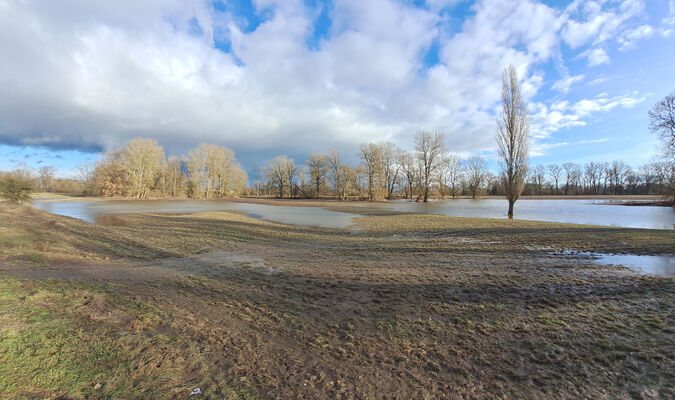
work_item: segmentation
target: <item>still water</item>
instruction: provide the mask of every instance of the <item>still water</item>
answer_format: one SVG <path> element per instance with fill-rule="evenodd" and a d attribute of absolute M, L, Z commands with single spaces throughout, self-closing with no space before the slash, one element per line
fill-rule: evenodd
<path fill-rule="evenodd" d="M 352 224 L 352 218 L 360 216 L 355 214 L 331 211 L 318 207 L 295 207 L 231 202 L 218 200 L 206 201 L 183 200 L 113 201 L 38 201 L 34 203 L 36 207 L 52 213 L 68 216 L 96 223 L 96 217 L 113 215 L 153 213 L 184 214 L 208 211 L 233 211 L 242 212 L 253 218 L 288 224 L 334 228 L 346 228 Z M 518 219 L 652 229 L 675 229 L 675 211 L 669 207 L 643 206 L 624 206 L 612 204 L 605 200 L 531 200 L 521 199 L 515 205 L 515 215 Z M 427 203 L 418 203 L 404 200 L 385 203 L 343 203 L 347 206 L 375 207 L 405 213 L 423 213 L 470 217 L 506 218 L 507 202 L 502 199 L 459 199 L 434 201 Z"/>
<path fill-rule="evenodd" d="M 521 199 L 515 203 L 514 214 L 517 219 L 583 224 L 652 229 L 675 229 L 675 211 L 670 207 L 646 206 L 629 206 L 617 205 L 606 200 L 586 200 L 568 199 L 564 200 L 536 199 Z M 412 212 L 467 217 L 506 218 L 507 206 L 506 200 L 500 199 L 458 199 L 434 201 L 425 203 L 402 200 L 382 204 L 382 207 L 401 212 Z"/>
<path fill-rule="evenodd" d="M 187 214 L 210 211 L 228 211 L 241 212 L 252 218 L 293 225 L 312 226 L 331 228 L 346 228 L 353 224 L 351 219 L 359 215 L 326 210 L 318 207 L 295 207 L 242 203 L 214 200 L 203 201 L 189 200 L 153 200 L 135 201 L 131 200 L 119 201 L 43 201 L 35 200 L 34 205 L 38 208 L 51 213 L 75 218 L 94 223 L 101 217 L 116 215 L 131 214 Z"/>
<path fill-rule="evenodd" d="M 652 274 L 671 277 L 675 276 L 675 257 L 665 256 L 626 255 L 604 254 L 600 254 L 595 262 L 604 265 L 620 265 L 630 267 L 640 272 L 648 274 Z"/>

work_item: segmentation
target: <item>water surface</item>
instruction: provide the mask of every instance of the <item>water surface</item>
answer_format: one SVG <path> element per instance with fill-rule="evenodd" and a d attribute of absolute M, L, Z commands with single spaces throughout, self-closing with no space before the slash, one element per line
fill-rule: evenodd
<path fill-rule="evenodd" d="M 598 254 L 598 258 L 593 261 L 604 265 L 618 265 L 630 267 L 642 273 L 671 277 L 675 276 L 675 257 L 669 256 L 632 255 Z"/>
<path fill-rule="evenodd" d="M 608 200 L 578 199 L 521 199 L 516 202 L 514 212 L 516 219 L 583 224 L 652 229 L 675 229 L 675 210 L 670 207 L 646 206 L 627 206 L 612 204 Z M 503 199 L 448 199 L 425 203 L 406 200 L 393 201 L 389 203 L 382 203 L 381 207 L 400 212 L 412 212 L 467 217 L 506 218 L 508 203 Z"/>
<path fill-rule="evenodd" d="M 51 213 L 79 219 L 94 223 L 101 217 L 129 214 L 188 214 L 211 211 L 228 211 L 241 212 L 252 218 L 287 224 L 305 226 L 315 226 L 329 228 L 346 228 L 352 226 L 352 219 L 359 215 L 326 210 L 319 207 L 297 207 L 279 206 L 245 203 L 236 203 L 220 200 L 124 200 L 86 201 L 82 200 L 54 201 L 45 201 L 35 200 L 34 205 L 38 208 Z"/>
<path fill-rule="evenodd" d="M 152 213 L 185 214 L 209 211 L 235 211 L 242 212 L 251 217 L 280 223 L 331 228 L 345 228 L 350 226 L 356 214 L 332 211 L 317 207 L 254 204 L 250 203 L 235 203 L 224 200 L 147 200 L 141 201 L 125 200 L 84 201 L 80 200 L 48 201 L 35 200 L 35 206 L 49 212 L 95 222 L 97 217 L 126 214 L 143 214 Z M 565 200 L 521 199 L 515 205 L 515 215 L 517 219 L 652 229 L 675 229 L 675 211 L 669 207 L 645 206 L 625 206 L 607 203 L 607 200 L 583 200 L 571 199 Z M 379 207 L 396 212 L 405 213 L 423 213 L 465 217 L 506 218 L 507 202 L 503 199 L 449 199 L 422 203 L 406 200 L 394 201 L 386 203 L 357 203 L 345 202 L 345 206 Z"/>

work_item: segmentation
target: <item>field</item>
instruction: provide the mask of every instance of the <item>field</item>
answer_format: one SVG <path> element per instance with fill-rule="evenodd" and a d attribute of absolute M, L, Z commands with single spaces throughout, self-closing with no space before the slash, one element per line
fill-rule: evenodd
<path fill-rule="evenodd" d="M 600 266 L 586 256 L 561 255 L 558 250 L 579 250 L 611 253 L 675 255 L 675 232 L 531 222 L 420 215 L 387 215 L 375 209 L 362 208 L 356 231 L 301 228 L 259 221 L 235 213 L 217 212 L 177 216 L 146 215 L 114 217 L 113 226 L 101 226 L 48 214 L 29 207 L 1 204 L 0 209 L 0 399 L 185 399 L 196 386 L 203 391 L 197 398 L 254 399 L 358 399 L 587 398 L 602 399 L 675 398 L 675 327 L 674 316 L 675 279 L 637 274 L 625 268 Z"/>

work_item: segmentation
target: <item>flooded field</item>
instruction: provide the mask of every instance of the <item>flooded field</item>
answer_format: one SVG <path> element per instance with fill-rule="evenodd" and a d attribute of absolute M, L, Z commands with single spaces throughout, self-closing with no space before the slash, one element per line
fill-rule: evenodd
<path fill-rule="evenodd" d="M 205 399 L 352 398 L 476 399 L 480 398 L 569 399 L 674 398 L 672 372 L 674 281 L 672 277 L 631 272 L 632 259 L 611 260 L 609 265 L 600 264 L 605 254 L 630 254 L 639 261 L 674 256 L 675 231 L 396 213 L 351 218 L 358 231 L 296 227 L 249 218 L 242 212 L 211 211 L 177 215 L 114 215 L 117 225 L 93 224 L 27 207 L 0 208 L 0 398 L 54 398 L 185 399 L 197 387 Z M 308 207 L 275 207 L 308 216 Z M 88 211 L 113 203 L 90 201 Z M 226 203 L 199 202 L 199 207 Z"/>
<path fill-rule="evenodd" d="M 350 208 L 354 213 L 333 211 L 315 206 L 310 207 L 244 203 L 221 200 L 202 201 L 198 200 L 104 201 L 82 201 L 78 200 L 52 201 L 48 199 L 35 200 L 35 206 L 48 212 L 80 219 L 94 223 L 98 217 L 113 215 L 157 213 L 158 214 L 182 214 L 212 211 L 231 211 L 243 213 L 250 217 L 275 222 L 304 226 L 316 226 L 328 228 L 345 228 L 352 225 L 352 218 L 356 217 L 359 209 L 368 208 L 391 211 L 397 213 L 416 213 L 468 217 L 495 218 L 506 218 L 506 201 L 502 199 L 472 199 L 441 200 L 424 203 L 402 200 L 383 203 L 350 202 L 340 203 L 332 202 L 325 205 L 343 204 L 346 212 Z M 522 199 L 516 203 L 516 219 L 636 228 L 657 229 L 675 229 L 675 212 L 672 208 L 644 206 L 636 207 L 618 205 L 605 200 L 586 200 L 570 199 L 560 200 L 538 199 L 534 200 Z"/>
<path fill-rule="evenodd" d="M 622 206 L 608 200 L 595 199 L 563 199 L 559 200 L 543 199 L 521 199 L 515 205 L 515 215 L 516 219 L 623 227 L 655 229 L 675 229 L 675 212 L 671 207 L 633 206 Z M 502 199 L 457 199 L 433 201 L 428 203 L 419 203 L 404 200 L 383 204 L 382 207 L 401 212 L 409 212 L 467 217 L 500 218 L 506 218 L 507 202 Z"/>
<path fill-rule="evenodd" d="M 246 203 L 237 203 L 219 200 L 179 200 L 107 201 L 61 201 L 39 200 L 33 204 L 38 208 L 51 213 L 79 219 L 92 223 L 101 222 L 102 217 L 119 215 L 142 214 L 185 214 L 214 211 L 226 211 L 243 213 L 249 217 L 268 221 L 301 226 L 315 226 L 327 228 L 346 228 L 353 224 L 351 219 L 359 215 L 327 210 L 319 207 L 291 207 Z"/>

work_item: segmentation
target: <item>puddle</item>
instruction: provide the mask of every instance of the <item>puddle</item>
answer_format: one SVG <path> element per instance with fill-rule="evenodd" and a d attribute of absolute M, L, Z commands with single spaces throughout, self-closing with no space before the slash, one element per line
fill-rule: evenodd
<path fill-rule="evenodd" d="M 618 265 L 630 267 L 637 270 L 642 273 L 671 277 L 675 276 L 675 257 L 669 256 L 626 255 L 597 254 L 598 259 L 594 259 L 594 262 L 604 265 Z"/>
<path fill-rule="evenodd" d="M 601 265 L 611 265 L 628 267 L 639 273 L 656 275 L 668 277 L 675 277 L 675 257 L 667 255 L 638 255 L 608 254 L 569 250 L 563 251 L 555 251 L 550 254 L 557 256 L 585 258 L 590 258 L 591 262 Z M 555 250 L 547 247 L 545 248 L 539 248 L 536 250 Z"/>

